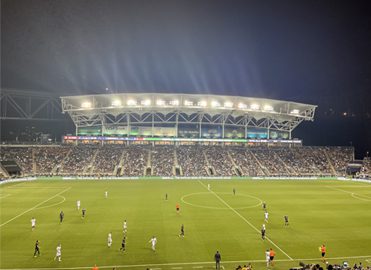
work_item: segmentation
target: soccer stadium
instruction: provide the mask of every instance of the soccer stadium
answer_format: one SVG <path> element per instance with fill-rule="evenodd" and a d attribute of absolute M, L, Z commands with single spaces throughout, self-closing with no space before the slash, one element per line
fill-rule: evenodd
<path fill-rule="evenodd" d="M 95 264 L 103 268 L 130 269 L 210 269 L 214 267 L 213 256 L 217 249 L 222 256 L 221 266 L 227 269 L 245 268 L 300 269 L 321 263 L 331 263 L 340 267 L 370 260 L 371 231 L 367 217 L 371 200 L 370 160 L 355 161 L 353 147 L 332 147 L 304 146 L 299 138 L 292 138 L 292 132 L 302 121 L 314 121 L 316 106 L 286 101 L 243 97 L 208 95 L 131 93 L 117 94 L 60 97 L 62 112 L 69 115 L 75 126 L 76 133 L 64 136 L 61 144 L 2 144 L 1 149 L 1 243 L 2 269 L 83 269 Z M 55 249 L 60 243 L 63 255 L 53 259 Z M 32 256 L 36 238 L 41 248 Z M 272 250 L 274 259 L 269 260 Z M 157 241 L 151 245 L 153 237 Z"/>
<path fill-rule="evenodd" d="M 0 270 L 328 270 L 371 270 L 371 39 L 370 1 L 256 0 L 175 0 L 1 0 L 0 71 Z"/>

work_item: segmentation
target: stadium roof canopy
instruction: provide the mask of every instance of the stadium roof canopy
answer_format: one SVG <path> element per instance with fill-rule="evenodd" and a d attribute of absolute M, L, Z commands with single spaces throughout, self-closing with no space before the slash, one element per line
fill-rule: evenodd
<path fill-rule="evenodd" d="M 264 128 L 290 132 L 304 120 L 313 121 L 315 112 L 317 106 L 306 104 L 279 100 L 234 96 L 190 94 L 132 93 L 115 93 L 109 94 L 74 96 L 67 96 L 61 97 L 62 105 L 62 111 L 69 114 L 77 127 L 117 124 L 124 124 L 129 125 L 151 123 L 155 125 L 163 123 L 169 124 L 194 123 L 229 126 L 250 127 Z"/>

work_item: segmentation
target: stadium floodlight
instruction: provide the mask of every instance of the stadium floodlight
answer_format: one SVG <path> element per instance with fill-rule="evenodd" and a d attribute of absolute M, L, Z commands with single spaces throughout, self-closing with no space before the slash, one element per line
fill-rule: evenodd
<path fill-rule="evenodd" d="M 263 111 L 273 111 L 273 107 L 270 105 L 266 105 L 268 104 L 264 105 L 263 109 L 265 110 Z"/>
<path fill-rule="evenodd" d="M 233 102 L 227 101 L 225 102 L 224 103 L 224 107 L 228 108 L 232 108 L 233 106 Z"/>
<path fill-rule="evenodd" d="M 122 105 L 121 100 L 117 99 L 116 99 L 112 101 L 111 105 L 115 107 L 120 107 Z"/>
<path fill-rule="evenodd" d="M 250 108 L 253 110 L 259 110 L 260 109 L 260 105 L 258 104 L 251 104 Z"/>
<path fill-rule="evenodd" d="M 238 106 L 239 109 L 246 109 L 247 107 L 247 105 L 243 103 L 239 103 Z"/>
<path fill-rule="evenodd" d="M 220 103 L 219 102 L 214 100 L 214 101 L 211 102 L 211 106 L 214 107 L 219 107 L 220 105 Z"/>
<path fill-rule="evenodd" d="M 200 101 L 196 104 L 201 107 L 206 107 L 207 106 L 207 102 L 203 100 L 204 101 Z"/>
<path fill-rule="evenodd" d="M 151 100 L 149 99 L 145 99 L 147 100 L 142 100 L 141 103 L 142 106 L 147 106 L 151 105 Z"/>
<path fill-rule="evenodd" d="M 172 100 L 168 103 L 173 106 L 178 106 L 179 104 L 179 100 Z"/>
<path fill-rule="evenodd" d="M 81 108 L 87 109 L 92 107 L 92 103 L 88 101 L 85 101 L 81 103 Z"/>
<path fill-rule="evenodd" d="M 185 100 L 184 103 L 185 106 L 193 106 L 193 102 L 188 100 Z"/>
<path fill-rule="evenodd" d="M 129 99 L 128 101 L 127 99 L 127 105 L 132 106 L 133 106 L 137 105 L 137 101 L 133 99 Z"/>
<path fill-rule="evenodd" d="M 159 106 L 164 106 L 165 105 L 165 101 L 160 99 L 156 100 L 156 105 Z"/>
<path fill-rule="evenodd" d="M 298 114 L 301 112 L 297 109 L 292 109 L 294 110 L 291 110 L 290 114 Z"/>

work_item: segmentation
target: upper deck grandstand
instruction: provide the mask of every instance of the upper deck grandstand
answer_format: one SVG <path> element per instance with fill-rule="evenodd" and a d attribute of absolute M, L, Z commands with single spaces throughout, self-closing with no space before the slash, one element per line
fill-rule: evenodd
<path fill-rule="evenodd" d="M 133 137 L 137 136 L 146 137 L 191 138 L 242 139 L 291 139 L 293 130 L 304 120 L 313 121 L 316 107 L 312 105 L 278 100 L 232 96 L 175 94 L 126 93 L 122 94 L 78 96 L 71 96 L 61 97 L 63 112 L 69 114 L 76 127 L 76 135 L 80 135 Z"/>
<path fill-rule="evenodd" d="M 292 139 L 292 131 L 303 121 L 313 121 L 316 107 L 312 105 L 285 101 L 243 97 L 204 95 L 170 94 L 113 94 L 107 95 L 72 96 L 62 97 L 62 111 L 69 114 L 76 127 L 76 134 L 65 136 L 63 145 L 45 146 L 2 146 L 1 161 L 15 160 L 24 175 L 107 176 L 136 177 L 141 176 L 182 177 L 215 176 L 232 177 L 277 176 L 305 177 L 312 176 L 344 176 L 348 165 L 354 158 L 354 149 L 350 147 L 325 147 L 303 146 L 301 139 Z M 367 161 L 362 172 L 367 172 Z"/>

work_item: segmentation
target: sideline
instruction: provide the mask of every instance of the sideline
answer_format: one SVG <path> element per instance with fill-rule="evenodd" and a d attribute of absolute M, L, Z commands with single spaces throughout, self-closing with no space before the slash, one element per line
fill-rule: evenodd
<path fill-rule="evenodd" d="M 244 217 L 233 208 L 227 203 L 218 195 L 213 191 L 211 190 L 209 191 L 213 194 L 225 205 L 242 219 L 252 228 L 260 234 L 260 230 L 259 230 L 253 225 Z M 276 244 L 270 239 L 270 238 L 266 237 L 267 240 L 279 250 L 287 257 L 291 260 L 293 260 L 293 258 L 291 257 Z M 207 189 L 208 189 L 206 185 L 199 180 L 198 181 L 201 185 Z"/>
<path fill-rule="evenodd" d="M 151 267 L 155 267 L 158 269 L 162 269 L 158 267 L 165 266 L 163 267 L 170 266 L 190 266 L 194 265 L 198 268 L 201 268 L 200 264 L 201 265 L 211 264 L 214 265 L 216 261 L 210 261 L 206 262 L 196 262 L 174 263 L 158 263 L 150 264 L 114 265 L 98 266 L 102 269 L 114 268 L 112 267 L 121 268 L 128 268 Z M 0 270 L 53 270 L 57 269 L 64 270 L 91 269 L 93 266 L 81 266 L 79 267 L 75 267 L 41 268 L 0 268 Z M 371 258 L 371 255 L 365 255 L 363 256 L 336 257 L 326 258 L 326 260 L 331 260 L 352 259 L 365 259 L 366 262 L 368 258 Z M 266 260 L 252 260 L 246 259 L 248 260 L 228 261 L 222 261 L 222 264 L 230 264 L 245 263 L 249 262 L 254 263 L 266 263 Z M 322 259 L 318 257 L 316 258 L 289 259 L 279 259 L 274 261 L 281 262 L 304 261 L 319 261 Z M 150 268 L 154 270 L 155 268 Z"/>
<path fill-rule="evenodd" d="M 5 222 L 1 224 L 0 223 L 0 227 L 4 226 L 5 225 L 19 217 L 35 209 L 41 205 L 56 197 L 65 192 L 71 189 L 71 187 L 69 187 L 67 188 L 53 196 L 41 202 L 29 209 L 16 216 Z"/>

